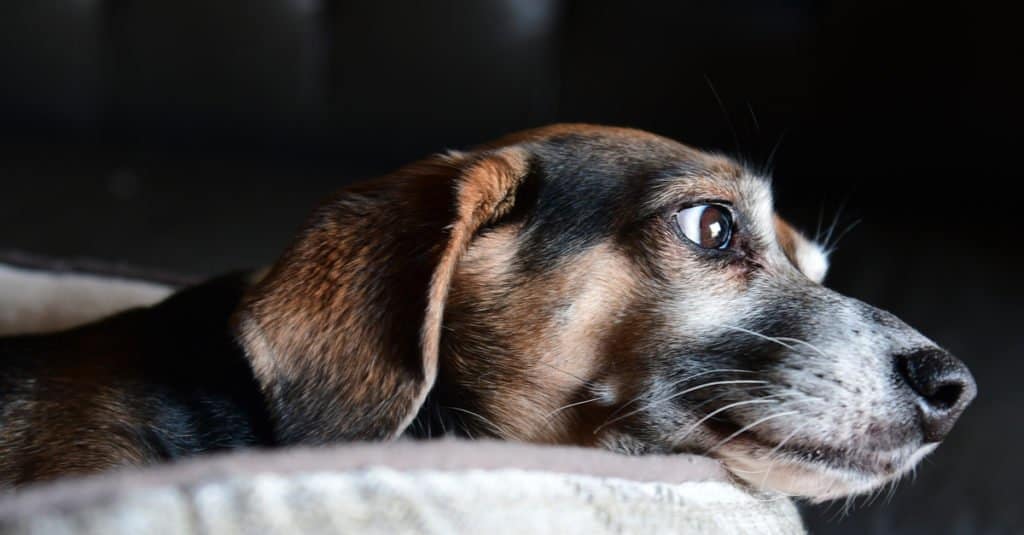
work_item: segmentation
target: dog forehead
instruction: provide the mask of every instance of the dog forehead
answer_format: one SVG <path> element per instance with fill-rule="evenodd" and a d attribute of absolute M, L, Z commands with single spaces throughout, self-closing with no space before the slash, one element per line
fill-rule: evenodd
<path fill-rule="evenodd" d="M 535 187 L 539 211 L 545 212 L 545 204 L 556 209 L 560 218 L 578 216 L 595 220 L 595 213 L 618 217 L 620 221 L 629 212 L 642 207 L 644 199 L 660 177 L 684 174 L 691 176 L 729 175 L 722 171 L 730 166 L 727 160 L 691 148 L 672 140 L 641 131 L 619 128 L 562 125 L 559 129 L 541 129 L 542 132 L 554 131 L 552 135 L 519 136 L 529 140 L 519 145 L 528 155 L 530 171 Z"/>
<path fill-rule="evenodd" d="M 523 228 L 524 240 L 532 250 L 531 257 L 554 259 L 581 250 L 631 223 L 642 221 L 693 202 L 716 201 L 733 204 L 756 235 L 770 241 L 774 233 L 771 195 L 768 183 L 728 157 L 699 150 L 660 136 L 631 129 L 569 125 L 562 125 L 519 135 L 510 143 L 526 150 L 531 176 L 519 200 L 531 207 Z"/>
<path fill-rule="evenodd" d="M 524 133 L 513 139 L 527 140 L 520 145 L 529 153 L 533 170 L 543 182 L 564 181 L 593 188 L 597 182 L 604 192 L 621 194 L 629 191 L 647 196 L 660 194 L 690 196 L 699 195 L 724 198 L 738 196 L 737 181 L 749 176 L 744 167 L 727 157 L 693 148 L 673 140 L 642 131 L 615 127 L 595 127 L 587 125 L 557 125 L 532 134 Z"/>

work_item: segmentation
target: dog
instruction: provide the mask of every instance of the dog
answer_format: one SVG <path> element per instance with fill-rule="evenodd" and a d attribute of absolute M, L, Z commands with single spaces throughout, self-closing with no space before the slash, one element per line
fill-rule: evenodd
<path fill-rule="evenodd" d="M 454 435 L 604 448 L 632 455 L 691 452 L 718 458 L 741 482 L 818 501 L 867 492 L 906 473 L 944 438 L 977 392 L 972 376 L 961 362 L 894 316 L 821 286 L 829 264 L 824 250 L 775 214 L 768 180 L 724 156 L 702 152 L 653 134 L 631 129 L 582 125 L 555 125 L 511 135 L 473 150 L 436 155 L 385 176 L 347 187 L 316 209 L 294 242 L 271 268 L 261 272 L 231 274 L 180 292 L 153 307 L 132 310 L 66 332 L 0 339 L 0 482 L 10 485 L 162 461 L 226 449 Z"/>

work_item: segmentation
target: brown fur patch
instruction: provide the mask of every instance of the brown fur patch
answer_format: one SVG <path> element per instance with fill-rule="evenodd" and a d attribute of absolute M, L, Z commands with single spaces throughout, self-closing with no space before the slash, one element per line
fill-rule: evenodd
<path fill-rule="evenodd" d="M 143 465 L 157 457 L 131 435 L 143 423 L 134 421 L 133 411 L 125 391 L 107 387 L 101 382 L 78 381 L 68 378 L 62 381 L 50 381 L 41 392 L 32 384 L 26 385 L 36 393 L 5 405 L 0 416 L 4 431 L 0 434 L 0 482 L 18 484 L 76 474 L 87 474 L 120 466 Z"/>
<path fill-rule="evenodd" d="M 776 215 L 774 219 L 776 236 L 779 244 L 785 254 L 793 264 L 798 266 L 797 256 L 796 258 L 798 233 L 790 224 L 780 217 Z"/>
<path fill-rule="evenodd" d="M 510 268 L 518 248 L 515 228 L 506 228 L 483 236 L 473 244 L 455 275 L 446 320 L 445 353 L 450 365 L 448 380 L 473 393 L 464 398 L 472 400 L 474 409 L 484 420 L 481 432 L 518 440 L 580 444 L 585 439 L 574 436 L 574 424 L 589 408 L 584 401 L 595 398 L 584 386 L 605 367 L 609 338 L 627 309 L 637 277 L 629 261 L 608 244 L 601 244 L 577 256 L 566 258 L 562 266 L 542 279 L 528 280 Z"/>

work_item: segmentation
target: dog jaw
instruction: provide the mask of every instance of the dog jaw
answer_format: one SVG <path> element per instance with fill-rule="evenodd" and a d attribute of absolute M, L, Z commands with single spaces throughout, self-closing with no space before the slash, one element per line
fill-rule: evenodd
<path fill-rule="evenodd" d="M 721 451 L 720 459 L 731 473 L 756 489 L 778 492 L 807 499 L 815 503 L 873 492 L 887 483 L 895 483 L 918 464 L 923 458 L 935 450 L 937 444 L 933 443 L 913 448 L 903 448 L 889 452 L 873 452 L 865 454 L 866 464 L 892 467 L 887 471 L 869 472 L 833 464 L 828 461 L 809 461 L 802 457 L 808 457 L 813 454 L 805 455 L 775 452 L 765 447 L 746 448 L 742 447 Z"/>

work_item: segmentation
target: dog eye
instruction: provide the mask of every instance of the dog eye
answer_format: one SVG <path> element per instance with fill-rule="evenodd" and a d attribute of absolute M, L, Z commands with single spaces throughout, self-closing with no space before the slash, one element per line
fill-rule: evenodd
<path fill-rule="evenodd" d="M 727 249 L 730 243 L 733 230 L 733 220 L 730 211 L 723 206 L 708 204 L 693 206 L 676 212 L 673 217 L 679 232 L 690 241 L 699 246 L 706 249 Z"/>

